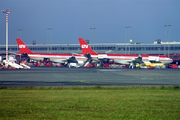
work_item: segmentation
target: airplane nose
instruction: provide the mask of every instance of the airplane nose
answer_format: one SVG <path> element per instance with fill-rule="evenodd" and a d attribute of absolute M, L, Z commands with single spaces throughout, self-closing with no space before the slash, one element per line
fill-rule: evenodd
<path fill-rule="evenodd" d="M 169 58 L 170 59 L 170 63 L 174 62 L 173 61 L 173 59 Z"/>

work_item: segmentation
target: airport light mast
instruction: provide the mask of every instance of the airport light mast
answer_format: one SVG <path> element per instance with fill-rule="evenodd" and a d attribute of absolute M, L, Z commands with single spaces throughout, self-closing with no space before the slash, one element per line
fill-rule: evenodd
<path fill-rule="evenodd" d="M 6 13 L 6 60 L 8 60 L 8 14 L 12 11 L 8 10 L 2 10 L 3 13 Z"/>

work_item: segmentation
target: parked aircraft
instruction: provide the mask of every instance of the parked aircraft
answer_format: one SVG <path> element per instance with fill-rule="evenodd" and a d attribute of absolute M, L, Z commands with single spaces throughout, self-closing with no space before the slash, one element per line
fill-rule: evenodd
<path fill-rule="evenodd" d="M 83 52 L 83 55 L 88 58 L 86 62 L 85 61 L 85 66 L 87 66 L 91 63 L 95 63 L 98 62 L 103 63 L 105 61 L 112 60 L 110 61 L 114 60 L 115 63 L 122 64 L 130 64 L 130 66 L 132 65 L 136 65 L 136 63 L 142 63 L 152 61 L 158 61 L 165 64 L 168 64 L 172 62 L 172 58 L 171 60 L 169 57 L 162 55 L 141 55 L 125 54 L 113 54 L 101 53 L 97 53 L 93 51 L 83 38 L 79 38 L 79 42 Z"/>
<path fill-rule="evenodd" d="M 85 63 L 82 61 L 86 61 L 86 59 L 88 59 L 83 56 L 76 54 L 69 54 L 63 53 L 59 54 L 51 53 L 35 53 L 30 50 L 20 38 L 17 38 L 16 40 L 18 44 L 19 50 L 20 48 L 20 53 L 17 54 L 23 56 L 30 58 L 30 59 L 40 61 L 41 59 L 41 61 L 45 60 L 50 59 L 51 62 L 60 63 L 64 64 L 65 65 L 69 65 L 69 63 L 74 63 L 81 64 Z"/>

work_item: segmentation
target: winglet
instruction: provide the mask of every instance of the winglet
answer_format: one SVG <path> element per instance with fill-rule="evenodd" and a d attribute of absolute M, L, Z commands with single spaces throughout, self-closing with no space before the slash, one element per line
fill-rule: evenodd
<path fill-rule="evenodd" d="M 85 56 L 86 53 L 90 53 L 92 55 L 96 55 L 98 54 L 91 49 L 91 48 L 86 42 L 83 38 L 78 38 L 82 51 Z"/>
<path fill-rule="evenodd" d="M 16 40 L 21 53 L 25 53 L 30 54 L 28 53 L 33 53 L 25 44 L 20 38 L 17 38 Z"/>

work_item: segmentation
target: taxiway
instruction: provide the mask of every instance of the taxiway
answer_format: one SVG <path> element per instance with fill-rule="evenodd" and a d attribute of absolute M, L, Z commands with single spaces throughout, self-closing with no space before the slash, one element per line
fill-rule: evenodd
<path fill-rule="evenodd" d="M 15 87 L 20 87 L 31 86 L 35 87 L 42 86 L 93 86 L 101 86 L 99 85 L 106 86 L 129 86 L 144 85 L 148 86 L 163 85 L 180 85 L 180 69 L 151 69 L 153 70 L 147 69 L 106 69 L 84 68 L 71 68 L 47 67 L 32 67 L 31 69 L 9 70 L 5 69 L 0 69 L 0 86 Z"/>

